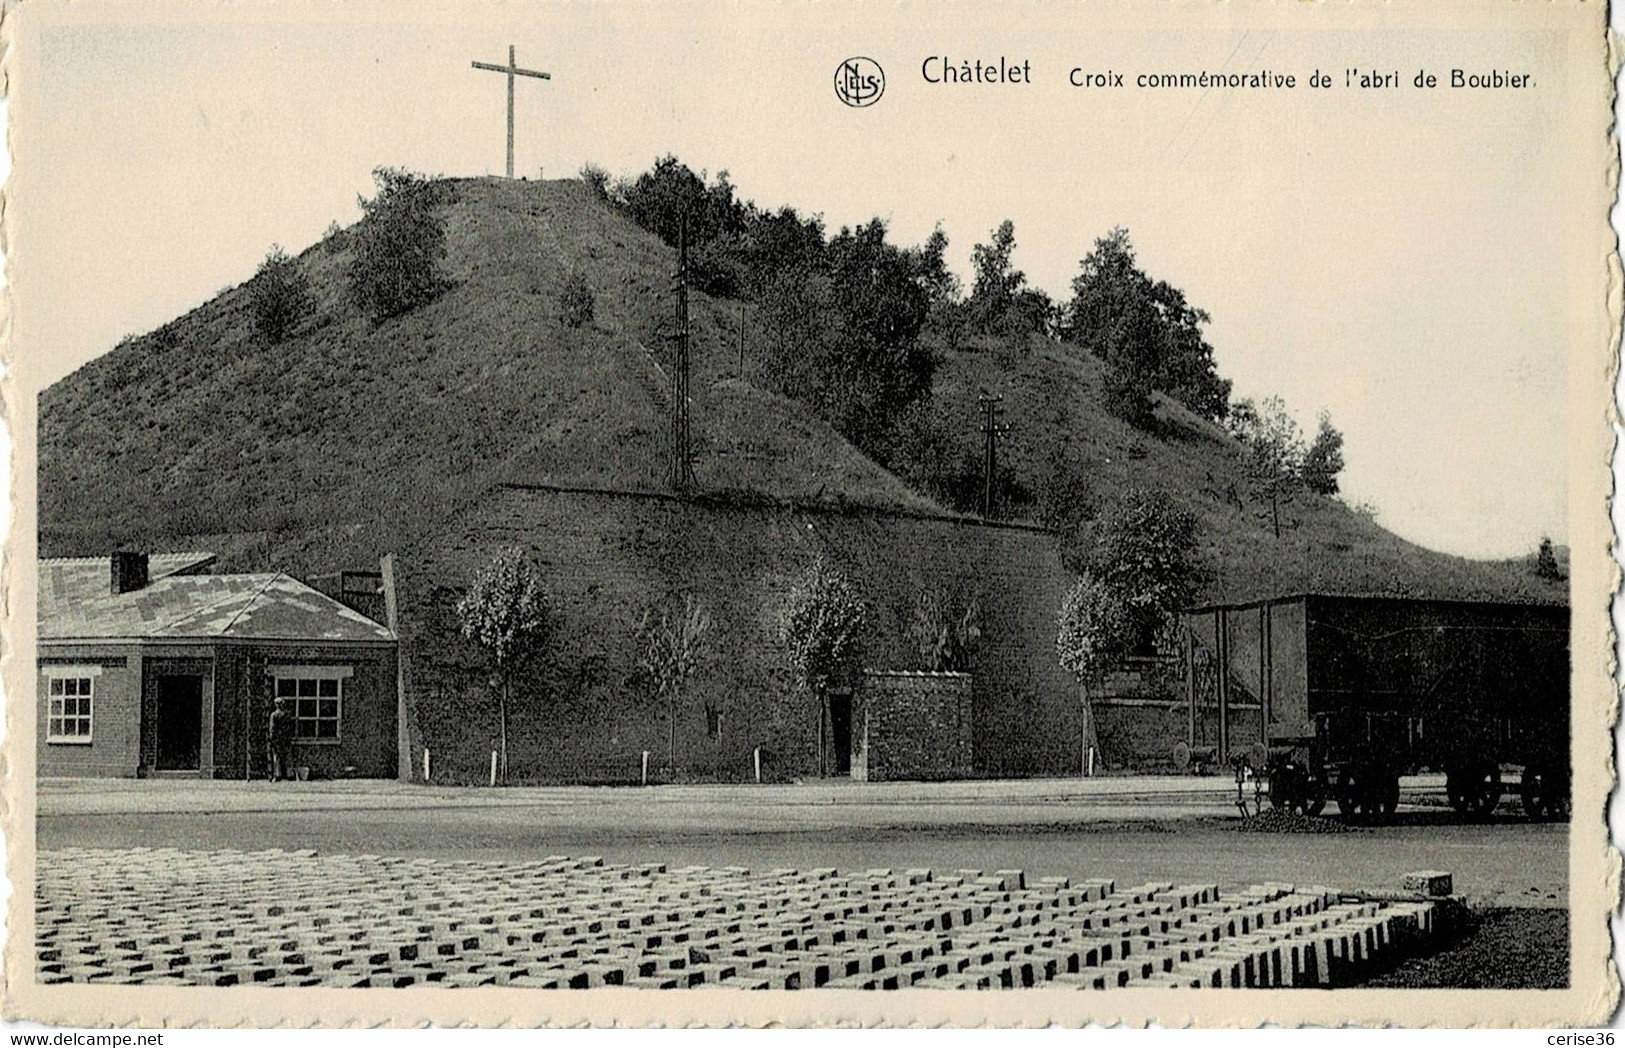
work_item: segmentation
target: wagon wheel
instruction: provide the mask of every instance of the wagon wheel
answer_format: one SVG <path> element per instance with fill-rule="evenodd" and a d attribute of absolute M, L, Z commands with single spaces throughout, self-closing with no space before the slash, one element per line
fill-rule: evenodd
<path fill-rule="evenodd" d="M 1325 779 L 1320 776 L 1316 775 L 1310 778 L 1305 787 L 1304 792 L 1305 802 L 1303 811 L 1306 815 L 1317 816 L 1321 814 L 1325 807 L 1327 800 L 1327 785 Z"/>
<path fill-rule="evenodd" d="M 1473 813 L 1481 817 L 1487 817 L 1492 813 L 1499 803 L 1502 793 L 1502 787 L 1499 766 L 1490 765 L 1480 771 L 1474 780 Z"/>
<path fill-rule="evenodd" d="M 1399 798 L 1399 778 L 1394 774 L 1372 780 L 1374 799 L 1374 805 L 1380 815 L 1385 818 L 1391 817 L 1397 809 Z"/>
<path fill-rule="evenodd" d="M 1458 812 L 1465 815 L 1488 816 L 1499 803 L 1501 792 L 1499 768 L 1491 763 L 1451 768 L 1447 774 L 1447 792 L 1451 806 Z"/>
<path fill-rule="evenodd" d="M 1335 793 L 1341 816 L 1347 822 L 1359 821 L 1363 816 L 1370 814 L 1371 807 L 1368 788 L 1364 773 L 1351 767 L 1343 769 L 1339 777 Z"/>
<path fill-rule="evenodd" d="M 1524 809 L 1531 819 L 1560 819 L 1568 816 L 1570 809 L 1570 791 L 1567 776 L 1554 772 L 1551 768 L 1534 765 L 1525 769 L 1521 793 Z"/>
<path fill-rule="evenodd" d="M 1292 812 L 1300 810 L 1303 803 L 1298 775 L 1281 770 L 1270 774 L 1268 796 L 1272 809 Z"/>

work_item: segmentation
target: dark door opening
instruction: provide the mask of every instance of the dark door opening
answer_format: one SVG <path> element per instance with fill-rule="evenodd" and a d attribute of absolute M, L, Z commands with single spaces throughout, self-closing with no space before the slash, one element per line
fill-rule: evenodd
<path fill-rule="evenodd" d="M 851 771 L 852 725 L 852 697 L 850 693 L 831 693 L 829 697 L 830 720 L 833 750 L 832 775 L 849 775 Z"/>
<path fill-rule="evenodd" d="M 156 678 L 157 698 L 157 747 L 155 770 L 199 770 L 203 719 L 203 678 L 199 675 L 161 675 Z"/>

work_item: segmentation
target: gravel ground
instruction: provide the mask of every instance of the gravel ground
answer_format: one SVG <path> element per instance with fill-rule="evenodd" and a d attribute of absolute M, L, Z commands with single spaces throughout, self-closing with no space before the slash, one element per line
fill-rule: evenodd
<path fill-rule="evenodd" d="M 1394 988 L 1427 988 L 1550 989 L 1570 986 L 1569 914 L 1565 909 L 1488 908 L 1468 914 L 1459 938 L 1432 955 L 1409 959 L 1394 970 L 1369 980 L 1366 986 Z"/>

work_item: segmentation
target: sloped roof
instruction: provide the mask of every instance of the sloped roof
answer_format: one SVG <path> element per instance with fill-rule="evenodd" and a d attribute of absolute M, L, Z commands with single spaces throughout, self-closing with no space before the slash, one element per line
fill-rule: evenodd
<path fill-rule="evenodd" d="M 383 626 L 284 573 L 242 574 L 190 574 L 213 561 L 211 554 L 153 554 L 149 559 L 149 585 L 119 595 L 110 593 L 110 564 L 106 558 L 49 559 L 40 561 L 39 578 L 38 635 L 41 640 L 100 639 L 233 639 L 313 641 L 391 641 L 394 635 Z"/>

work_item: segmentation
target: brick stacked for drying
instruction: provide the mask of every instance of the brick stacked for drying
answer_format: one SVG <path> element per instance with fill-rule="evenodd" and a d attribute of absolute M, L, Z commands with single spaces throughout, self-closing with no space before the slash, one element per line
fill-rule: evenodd
<path fill-rule="evenodd" d="M 1277 987 L 1344 985 L 1405 955 L 1433 932 L 1433 908 L 1426 902 L 1349 902 L 1331 890 L 1270 883 L 1222 894 L 1215 885 L 1153 883 L 1123 890 L 1110 881 L 1045 877 L 1029 884 L 1021 871 L 811 870 L 621 864 L 556 856 L 529 862 L 463 862 L 277 851 L 221 852 L 68 849 L 38 853 L 37 976 L 40 982 L 298 986 L 736 987 L 753 989 L 946 987 L 961 988 L 1178 986 Z"/>

